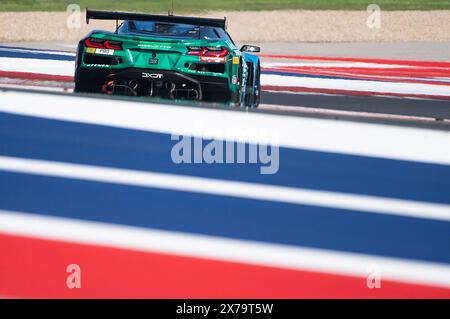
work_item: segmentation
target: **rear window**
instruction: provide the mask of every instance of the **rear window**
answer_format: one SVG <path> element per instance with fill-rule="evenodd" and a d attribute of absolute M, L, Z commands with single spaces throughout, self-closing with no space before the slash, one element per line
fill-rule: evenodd
<path fill-rule="evenodd" d="M 132 33 L 137 33 L 162 37 L 191 38 L 199 38 L 200 27 L 195 25 L 170 23 L 163 22 L 143 21 L 129 21 L 128 31 Z"/>
<path fill-rule="evenodd" d="M 221 29 L 216 27 L 198 26 L 197 25 L 173 23 L 153 21 L 126 21 L 116 30 L 120 34 L 129 34 L 144 35 L 158 37 L 166 37 L 182 39 L 198 39 L 213 40 L 228 39 L 228 37 L 223 35 L 226 33 Z"/>

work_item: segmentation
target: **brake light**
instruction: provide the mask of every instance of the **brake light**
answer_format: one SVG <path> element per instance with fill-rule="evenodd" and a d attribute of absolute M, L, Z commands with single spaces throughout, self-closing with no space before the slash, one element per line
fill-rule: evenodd
<path fill-rule="evenodd" d="M 107 49 L 122 50 L 122 42 L 118 41 L 108 40 L 106 41 L 105 42 L 105 46 Z"/>
<path fill-rule="evenodd" d="M 105 41 L 101 39 L 93 38 L 88 38 L 84 41 L 86 46 L 92 48 L 105 48 L 104 43 Z"/>
<path fill-rule="evenodd" d="M 186 53 L 189 55 L 196 55 L 200 56 L 203 51 L 203 48 L 202 47 L 194 46 L 189 46 L 191 47 L 187 47 L 188 52 Z"/>
<path fill-rule="evenodd" d="M 228 53 L 228 51 L 226 48 L 222 47 L 206 47 L 207 52 L 206 52 L 205 56 L 221 57 L 225 57 Z"/>
<path fill-rule="evenodd" d="M 84 42 L 86 46 L 86 47 L 93 48 L 107 49 L 118 50 L 122 50 L 122 42 L 118 41 L 109 40 L 105 40 L 96 38 L 87 38 Z"/>
<path fill-rule="evenodd" d="M 191 46 L 187 47 L 187 53 L 188 55 L 199 56 L 201 61 L 208 62 L 218 62 L 218 63 L 227 61 L 226 60 L 226 55 L 228 54 L 228 50 L 226 48 L 222 47 L 206 47 Z"/>

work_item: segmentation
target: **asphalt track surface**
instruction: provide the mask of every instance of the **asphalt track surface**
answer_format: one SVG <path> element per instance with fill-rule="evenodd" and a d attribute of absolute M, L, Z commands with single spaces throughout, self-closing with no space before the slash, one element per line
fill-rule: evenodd
<path fill-rule="evenodd" d="M 425 117 L 432 117 L 438 119 L 450 119 L 450 102 L 446 101 L 430 100 L 422 100 L 399 98 L 348 96 L 322 95 L 310 94 L 312 95 L 304 95 L 288 93 L 268 92 L 262 92 L 262 104 L 277 104 L 286 106 L 316 108 L 361 112 L 380 113 L 398 115 Z"/>
<path fill-rule="evenodd" d="M 382 97 L 358 96 L 347 96 L 312 94 L 304 94 L 269 92 L 262 92 L 262 105 L 260 109 L 276 111 L 285 114 L 319 117 L 387 124 L 402 125 L 448 130 L 450 129 L 449 121 L 450 117 L 450 102 L 446 101 L 413 99 Z M 268 108 L 264 105 L 270 105 Z"/>

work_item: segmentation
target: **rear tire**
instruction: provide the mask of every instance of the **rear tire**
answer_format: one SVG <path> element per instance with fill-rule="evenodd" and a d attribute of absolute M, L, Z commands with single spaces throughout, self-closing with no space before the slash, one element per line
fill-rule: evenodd
<path fill-rule="evenodd" d="M 101 93 L 101 89 L 106 80 L 106 73 L 98 70 L 86 68 L 80 68 L 81 62 L 82 57 L 83 59 L 83 41 L 80 41 L 78 45 L 76 59 L 75 70 L 75 74 L 74 78 L 75 84 L 74 92 L 79 93 Z"/>
<path fill-rule="evenodd" d="M 75 87 L 74 92 L 81 93 L 101 93 L 102 89 L 102 85 L 104 85 L 106 80 L 106 75 L 95 70 L 87 69 L 81 69 L 77 68 L 75 76 Z"/>
<path fill-rule="evenodd" d="M 261 91 L 260 72 L 260 62 L 258 62 L 258 65 L 256 73 L 255 82 L 255 93 L 253 97 L 254 98 L 253 107 L 256 108 L 259 106 L 261 97 Z"/>
<path fill-rule="evenodd" d="M 256 70 L 255 79 L 253 81 L 253 77 L 253 76 L 249 77 L 252 81 L 248 81 L 253 83 L 247 83 L 245 90 L 246 90 L 245 99 L 245 107 L 252 108 L 256 108 L 259 106 L 260 102 L 260 89 L 261 91 L 260 84 L 260 65 L 258 61 L 258 65 Z M 252 75 L 253 74 L 255 66 L 251 63 L 249 67 L 249 73 L 250 71 Z M 252 93 L 252 92 L 254 88 L 254 93 Z"/>

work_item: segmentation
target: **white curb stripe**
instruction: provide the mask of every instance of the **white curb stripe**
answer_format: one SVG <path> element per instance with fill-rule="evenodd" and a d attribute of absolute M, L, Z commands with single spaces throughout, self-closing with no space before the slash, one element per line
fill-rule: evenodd
<path fill-rule="evenodd" d="M 5 91 L 0 91 L 0 111 L 16 114 L 115 127 L 188 136 L 207 136 L 211 138 L 241 142 L 260 143 L 263 136 L 274 145 L 300 149 L 421 162 L 450 165 L 450 132 L 424 129 L 352 122 L 347 122 L 266 114 L 246 113 L 171 105 L 100 98 L 92 99 L 66 95 L 58 95 Z"/>
<path fill-rule="evenodd" d="M 361 277 L 362 281 L 369 275 L 370 267 L 376 266 L 381 272 L 382 279 L 450 288 L 450 267 L 442 264 L 406 260 L 324 250 L 242 240 L 227 239 L 217 237 L 156 230 L 54 217 L 48 217 L 0 210 L 0 233 L 22 236 L 35 237 L 51 240 L 74 242 L 78 243 L 150 252 L 155 252 L 226 261 L 269 266 L 291 269 Z"/>
<path fill-rule="evenodd" d="M 450 205 L 438 204 L 370 196 L 324 191 L 242 182 L 179 175 L 94 166 L 56 162 L 0 156 L 0 170 L 49 176 L 118 184 L 174 190 L 261 200 L 353 210 L 364 212 L 403 216 L 410 217 L 450 221 Z"/>

